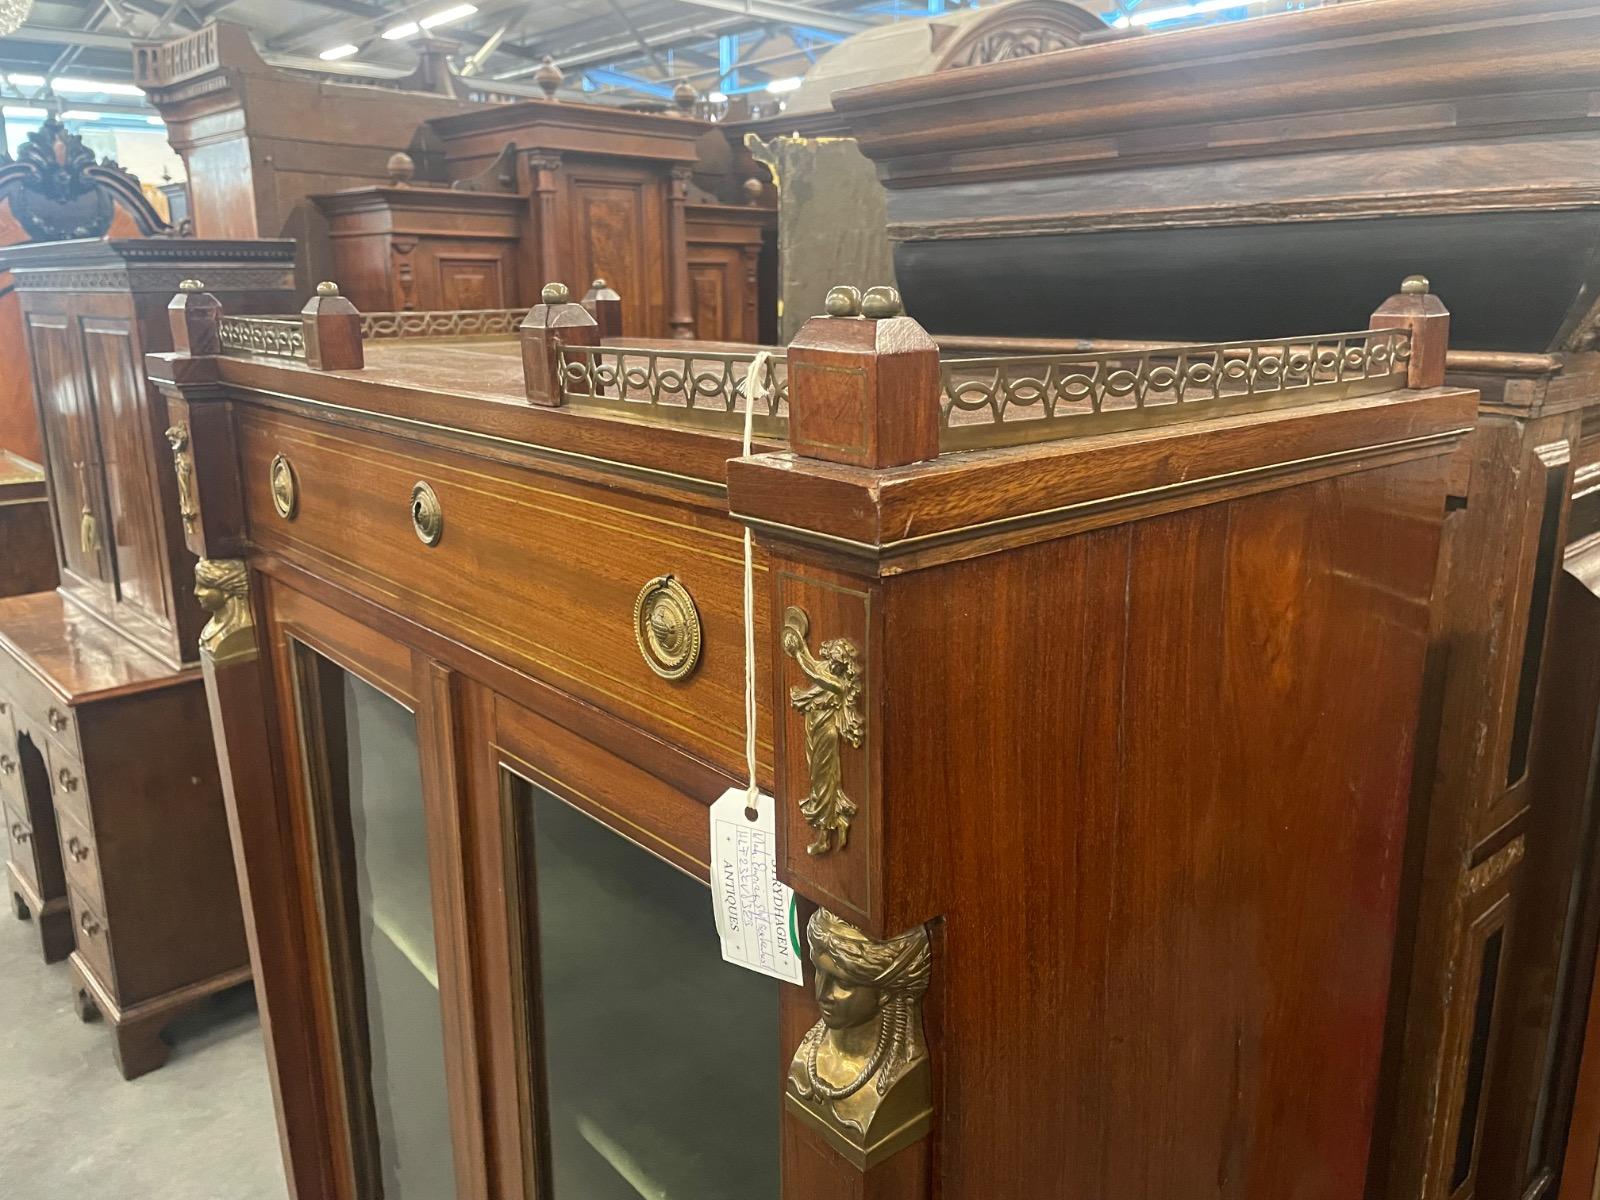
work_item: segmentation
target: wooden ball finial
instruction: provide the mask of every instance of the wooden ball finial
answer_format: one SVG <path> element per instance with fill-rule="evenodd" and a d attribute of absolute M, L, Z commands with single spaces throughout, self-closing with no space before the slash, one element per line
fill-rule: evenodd
<path fill-rule="evenodd" d="M 534 75 L 535 82 L 544 92 L 547 98 L 553 100 L 564 79 L 564 74 L 550 55 L 545 55 Z"/>
<path fill-rule="evenodd" d="M 673 101 L 679 112 L 685 116 L 691 116 L 699 99 L 699 92 L 686 80 L 681 80 L 674 88 L 672 94 Z"/>
<path fill-rule="evenodd" d="M 415 175 L 415 162 L 409 154 L 401 151 L 391 155 L 387 161 L 386 167 L 391 183 L 396 186 L 406 186 Z"/>
<path fill-rule="evenodd" d="M 887 319 L 902 315 L 904 310 L 900 295 L 895 288 L 887 286 L 876 286 L 869 289 L 861 299 L 861 311 L 864 316 L 874 319 Z"/>
<path fill-rule="evenodd" d="M 839 285 L 830 289 L 825 300 L 825 311 L 832 317 L 853 317 L 861 314 L 861 292 L 851 285 Z"/>

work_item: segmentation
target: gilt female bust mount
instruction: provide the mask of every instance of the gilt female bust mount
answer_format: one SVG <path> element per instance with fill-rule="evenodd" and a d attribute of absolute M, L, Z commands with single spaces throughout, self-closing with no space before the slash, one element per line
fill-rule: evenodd
<path fill-rule="evenodd" d="M 925 926 L 880 943 L 828 911 L 819 908 L 807 925 L 809 952 L 815 971 L 815 990 L 822 1017 L 801 1042 L 789 1069 L 786 1104 L 863 1171 L 926 1135 L 931 1123 L 931 1085 L 927 1050 L 922 1027 L 922 1000 L 929 985 L 932 946 Z"/>

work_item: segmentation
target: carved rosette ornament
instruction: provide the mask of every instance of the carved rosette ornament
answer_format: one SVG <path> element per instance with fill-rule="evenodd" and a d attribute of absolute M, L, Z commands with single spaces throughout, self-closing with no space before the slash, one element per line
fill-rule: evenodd
<path fill-rule="evenodd" d="M 931 1126 L 932 1093 L 927 1049 L 922 1024 L 922 1004 L 931 975 L 931 942 L 925 926 L 880 943 L 824 909 L 817 910 L 806 927 L 809 954 L 815 970 L 815 990 L 822 1017 L 801 1042 L 789 1069 L 786 1105 L 862 1171 L 869 1168 L 925 1135 Z"/>
<path fill-rule="evenodd" d="M 792 605 L 785 610 L 781 641 L 782 650 L 794 659 L 809 682 L 790 688 L 791 705 L 803 714 L 810 793 L 800 801 L 801 813 L 816 835 L 806 849 L 809 855 L 821 856 L 846 847 L 850 825 L 858 805 L 844 792 L 842 777 L 842 743 L 859 749 L 866 729 L 861 707 L 863 683 L 859 649 L 847 637 L 825 640 L 814 657 L 807 644 L 809 617 L 803 609 Z"/>
<path fill-rule="evenodd" d="M 199 513 L 194 497 L 193 480 L 193 465 L 189 449 L 190 437 L 187 425 L 180 422 L 168 428 L 165 435 L 172 450 L 177 485 L 180 516 L 186 532 L 193 532 Z"/>
<path fill-rule="evenodd" d="M 253 617 L 250 606 L 248 570 L 242 560 L 214 560 L 201 558 L 197 563 L 195 573 L 195 596 L 211 617 L 200 633 L 199 643 L 202 652 L 219 665 L 254 657 L 257 650 Z"/>

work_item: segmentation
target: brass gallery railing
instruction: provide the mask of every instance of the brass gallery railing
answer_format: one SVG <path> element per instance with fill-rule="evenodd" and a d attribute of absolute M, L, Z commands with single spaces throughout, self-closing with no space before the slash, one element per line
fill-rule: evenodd
<path fill-rule="evenodd" d="M 1405 386 L 1406 367 L 1411 355 L 1410 334 L 1404 330 L 1380 329 L 1274 341 L 1218 343 L 1136 351 L 946 359 L 941 362 L 942 448 L 966 449 L 1069 437 L 1375 394 Z"/>
<path fill-rule="evenodd" d="M 306 359 L 307 351 L 301 317 L 223 316 L 218 323 L 218 337 L 223 350 L 238 353 L 297 359 Z"/>
<path fill-rule="evenodd" d="M 644 415 L 711 428 L 739 429 L 742 425 L 751 370 L 759 351 L 719 351 L 606 345 L 562 348 L 561 381 L 563 401 L 634 415 Z M 755 429 L 765 437 L 786 436 L 788 391 L 787 364 L 782 350 L 769 350 L 756 392 Z"/>
<path fill-rule="evenodd" d="M 406 311 L 367 313 L 361 314 L 361 335 L 364 340 L 375 340 L 418 337 L 441 338 L 503 336 L 515 333 L 527 314 L 527 308 L 444 311 Z"/>
<path fill-rule="evenodd" d="M 940 366 L 940 446 L 945 452 L 998 447 L 1322 403 L 1405 388 L 1412 349 L 1410 331 L 1382 328 L 1277 340 L 1107 349 L 1102 352 L 941 358 Z M 600 346 L 562 345 L 556 373 L 561 403 L 666 424 L 734 432 L 741 429 L 751 372 L 762 358 L 753 425 L 763 440 L 784 440 L 788 434 L 788 365 L 785 351 L 707 344 L 617 340 Z M 516 338 L 526 315 L 519 309 L 390 313 L 359 315 L 362 340 Z M 226 353 L 308 359 L 304 317 L 223 317 L 219 321 L 219 339 Z"/>

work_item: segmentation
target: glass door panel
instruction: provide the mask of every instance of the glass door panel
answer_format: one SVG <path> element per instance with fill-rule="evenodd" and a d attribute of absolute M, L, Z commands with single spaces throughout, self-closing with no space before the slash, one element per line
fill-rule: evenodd
<path fill-rule="evenodd" d="M 722 962 L 708 888 L 542 789 L 518 779 L 512 784 L 524 881 L 533 881 L 529 976 L 537 981 L 540 1026 L 533 1031 L 542 1052 L 552 1200 L 776 1200 L 779 1194 L 780 1074 L 777 982 Z"/>
<path fill-rule="evenodd" d="M 320 897 L 327 933 L 358 1193 L 365 1200 L 438 1200 L 456 1194 L 418 736 L 414 714 L 387 695 L 304 647 L 298 650 L 320 873 Z"/>

